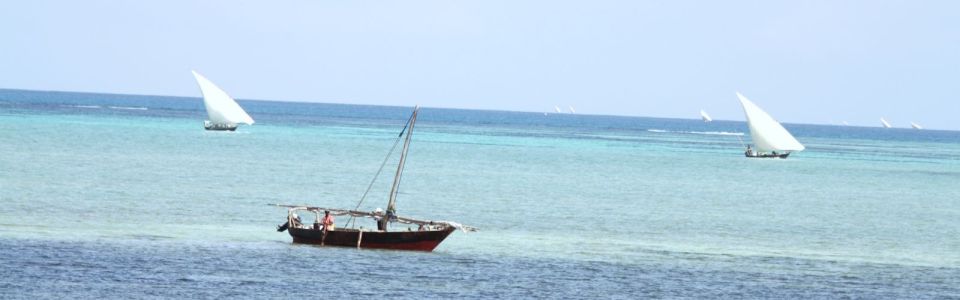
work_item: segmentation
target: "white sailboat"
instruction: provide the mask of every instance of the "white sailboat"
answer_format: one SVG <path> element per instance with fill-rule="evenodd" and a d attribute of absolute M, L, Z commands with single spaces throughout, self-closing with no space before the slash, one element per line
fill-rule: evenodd
<path fill-rule="evenodd" d="M 889 128 L 893 127 L 883 118 L 880 118 L 881 123 L 884 128 Z"/>
<path fill-rule="evenodd" d="M 912 128 L 916 129 L 920 130 L 918 129 L 923 129 L 923 127 L 916 123 L 914 122 L 912 122 L 910 123 Z"/>
<path fill-rule="evenodd" d="M 225 92 L 210 81 L 195 71 L 191 71 L 195 78 L 202 92 L 205 107 L 208 114 L 208 120 L 204 120 L 204 126 L 206 130 L 225 130 L 234 131 L 241 124 L 253 125 L 254 121 L 239 105 L 236 101 Z"/>
<path fill-rule="evenodd" d="M 703 110 L 700 110 L 700 114 L 702 118 L 703 122 L 712 122 L 712 118 Z"/>
<path fill-rule="evenodd" d="M 576 113 L 575 109 L 571 106 L 568 106 L 569 110 L 569 111 L 571 114 L 575 114 Z"/>
<path fill-rule="evenodd" d="M 556 106 L 554 107 L 557 114 L 558 113 L 562 113 L 562 110 L 558 107 L 560 106 Z"/>
<path fill-rule="evenodd" d="M 760 108 L 737 91 L 737 95 L 745 113 L 748 125 L 755 149 L 751 149 L 748 145 L 745 155 L 748 157 L 773 158 L 777 157 L 782 158 L 786 158 L 792 152 L 798 152 L 805 149 L 781 124 Z"/>

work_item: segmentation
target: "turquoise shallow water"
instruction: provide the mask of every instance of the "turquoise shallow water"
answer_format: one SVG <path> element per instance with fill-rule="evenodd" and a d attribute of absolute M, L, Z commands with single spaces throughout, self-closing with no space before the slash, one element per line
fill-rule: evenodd
<path fill-rule="evenodd" d="M 417 126 L 398 203 L 400 215 L 455 221 L 482 228 L 478 233 L 455 233 L 432 254 L 291 246 L 289 236 L 275 231 L 286 211 L 266 203 L 298 203 L 336 207 L 354 207 L 412 108 L 249 101 L 240 102 L 258 122 L 232 133 L 202 131 L 203 109 L 200 99 L 0 90 L 0 244 L 3 267 L 0 284 L 10 295 L 51 297 L 67 291 L 81 297 L 122 296 L 117 290 L 142 296 L 243 296 L 276 297 L 307 282 L 336 280 L 323 289 L 334 295 L 393 295 L 411 297 L 645 297 L 960 297 L 960 136 L 959 132 L 785 124 L 809 149 L 783 161 L 742 158 L 738 135 L 747 129 L 741 122 L 570 115 L 424 108 Z M 384 207 L 393 170 L 387 169 L 361 209 Z"/>

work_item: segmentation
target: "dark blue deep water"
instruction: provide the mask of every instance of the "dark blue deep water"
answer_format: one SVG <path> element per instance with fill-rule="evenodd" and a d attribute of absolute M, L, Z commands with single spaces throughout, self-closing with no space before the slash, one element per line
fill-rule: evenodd
<path fill-rule="evenodd" d="M 221 298 L 225 297 L 286 298 L 316 297 L 355 298 L 377 297 L 404 298 L 781 298 L 946 298 L 960 296 L 956 269 L 851 263 L 768 257 L 706 257 L 690 254 L 671 254 L 672 259 L 633 264 L 548 259 L 463 255 L 451 253 L 420 253 L 305 246 L 282 243 L 261 243 L 212 245 L 158 241 L 149 243 L 88 241 L 82 242 L 15 240 L 0 240 L 0 261 L 3 265 L 0 282 L 5 298 L 61 298 L 68 295 L 83 298 Z"/>

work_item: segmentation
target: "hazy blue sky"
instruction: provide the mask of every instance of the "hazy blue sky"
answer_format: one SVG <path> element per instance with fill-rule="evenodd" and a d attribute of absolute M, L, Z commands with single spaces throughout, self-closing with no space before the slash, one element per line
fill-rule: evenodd
<path fill-rule="evenodd" d="M 573 105 L 580 113 L 693 118 L 704 108 L 716 119 L 744 120 L 734 91 L 740 91 L 784 123 L 838 123 L 877 126 L 882 115 L 899 128 L 915 121 L 930 128 L 960 129 L 960 23 L 960 1 L 447 1 L 5 1 L 0 7 L 0 88 L 170 95 L 199 97 L 200 93 L 189 71 L 195 68 L 237 98 L 350 103 L 540 111 Z"/>

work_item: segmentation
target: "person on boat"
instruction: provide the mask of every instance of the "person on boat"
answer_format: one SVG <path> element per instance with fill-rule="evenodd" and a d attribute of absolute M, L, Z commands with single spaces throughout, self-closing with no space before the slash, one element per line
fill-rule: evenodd
<path fill-rule="evenodd" d="M 302 221 L 299 215 L 295 213 L 294 213 L 292 217 L 292 218 L 293 223 L 289 226 L 295 228 L 300 228 L 300 226 L 302 223 Z"/>
<path fill-rule="evenodd" d="M 324 217 L 322 221 L 322 225 L 324 226 L 324 230 L 329 231 L 333 231 L 335 227 L 334 222 L 334 218 L 330 213 L 329 211 L 325 211 L 325 213 Z"/>
<path fill-rule="evenodd" d="M 747 145 L 747 148 L 745 154 L 747 156 L 754 156 L 754 152 L 750 145 Z"/>
<path fill-rule="evenodd" d="M 294 213 L 293 216 L 292 221 L 292 225 L 290 220 L 281 225 L 277 225 L 277 230 L 278 232 L 282 232 L 292 227 L 295 228 L 298 224 L 299 220 L 299 216 L 298 215 Z"/>
<path fill-rule="evenodd" d="M 377 223 L 377 227 L 379 231 L 385 231 L 386 229 L 386 222 L 384 222 L 383 211 L 382 209 L 378 207 L 374 210 L 373 214 L 373 218 L 376 223 Z"/>

